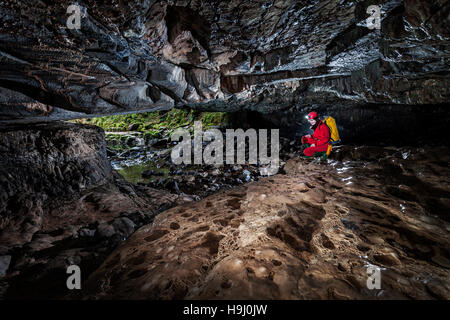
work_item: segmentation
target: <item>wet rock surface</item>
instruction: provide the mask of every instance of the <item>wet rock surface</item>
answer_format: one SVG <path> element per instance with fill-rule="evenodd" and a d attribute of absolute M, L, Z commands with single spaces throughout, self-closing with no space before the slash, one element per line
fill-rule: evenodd
<path fill-rule="evenodd" d="M 197 199 L 203 198 L 223 189 L 231 189 L 244 183 L 255 181 L 266 175 L 263 170 L 264 165 L 259 164 L 249 164 L 248 159 L 249 147 L 246 143 L 245 163 L 239 164 L 227 164 L 225 160 L 223 164 L 217 165 L 174 164 L 171 158 L 171 152 L 178 142 L 172 142 L 168 136 L 157 138 L 144 139 L 140 132 L 124 132 L 120 133 L 106 133 L 108 155 L 113 167 L 129 182 L 162 190 L 166 190 L 172 193 L 182 195 L 190 195 Z M 290 140 L 281 136 L 280 141 L 280 162 L 279 171 L 283 172 L 283 167 L 288 159 L 300 153 L 300 139 Z M 206 148 L 210 142 L 204 142 L 202 147 Z M 223 129 L 224 142 L 226 139 L 226 133 Z M 268 148 L 270 149 L 270 142 Z"/>
<path fill-rule="evenodd" d="M 93 126 L 64 123 L 56 123 L 49 125 L 26 126 L 26 128 L 4 127 L 0 129 L 0 182 L 0 292 L 2 298 L 16 299 L 33 298 L 56 298 L 68 292 L 65 287 L 66 269 L 71 264 L 81 265 L 86 272 L 85 277 L 97 267 L 113 249 L 141 226 L 150 223 L 157 213 L 185 201 L 193 201 L 190 197 L 177 196 L 164 191 L 128 183 L 112 169 L 106 153 L 103 129 Z"/>
<path fill-rule="evenodd" d="M 158 215 L 152 223 L 141 228 L 111 254 L 101 267 L 92 274 L 86 283 L 83 292 L 72 298 L 121 299 L 450 299 L 449 215 L 450 186 L 448 181 L 450 156 L 447 148 L 393 148 L 340 146 L 329 160 L 324 161 L 293 158 L 286 163 L 285 173 L 265 178 L 229 191 L 223 191 L 199 201 L 170 209 Z M 381 271 L 381 289 L 370 290 L 367 286 L 368 267 L 379 267 Z"/>

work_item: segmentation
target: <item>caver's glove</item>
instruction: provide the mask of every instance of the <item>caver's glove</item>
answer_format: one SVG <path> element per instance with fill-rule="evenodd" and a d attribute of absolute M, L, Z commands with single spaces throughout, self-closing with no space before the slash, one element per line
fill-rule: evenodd
<path fill-rule="evenodd" d="M 308 144 L 303 144 L 300 149 L 300 152 L 302 155 L 303 151 L 307 148 L 311 146 Z"/>

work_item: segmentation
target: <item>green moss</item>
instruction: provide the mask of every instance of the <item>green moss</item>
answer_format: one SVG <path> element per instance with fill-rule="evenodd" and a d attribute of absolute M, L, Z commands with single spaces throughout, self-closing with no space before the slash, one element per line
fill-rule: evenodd
<path fill-rule="evenodd" d="M 193 126 L 194 121 L 202 121 L 203 128 L 205 130 L 214 126 L 225 126 L 229 120 L 228 114 L 223 112 L 200 112 L 193 110 L 188 110 L 172 109 L 169 111 L 161 111 L 102 117 L 96 118 L 74 120 L 73 122 L 92 124 L 96 125 L 102 128 L 106 131 L 128 131 L 131 124 L 137 124 L 137 131 L 143 132 L 148 137 L 156 137 L 163 132 L 170 133 L 177 128 L 185 126 Z"/>
<path fill-rule="evenodd" d="M 160 138 L 161 136 L 161 132 L 158 130 L 146 130 L 143 132 L 143 136 L 146 141 L 148 141 L 150 139 L 156 138 Z"/>
<path fill-rule="evenodd" d="M 154 170 L 163 174 L 163 176 L 167 178 L 169 174 L 169 169 L 165 168 L 157 168 L 156 164 L 148 162 L 148 163 L 130 166 L 119 170 L 118 171 L 126 180 L 133 183 L 146 182 L 152 181 L 161 177 L 156 176 L 149 178 L 142 178 L 142 172 L 146 170 Z"/>
<path fill-rule="evenodd" d="M 109 134 L 107 135 L 106 136 L 106 141 L 107 145 L 109 148 L 118 152 L 122 152 L 127 150 L 130 148 L 127 143 L 126 138 L 125 136 L 116 134 Z"/>
<path fill-rule="evenodd" d="M 209 112 L 205 112 L 201 114 L 201 118 L 200 119 L 204 128 L 207 129 L 214 126 L 220 126 L 229 122 L 229 118 L 226 112 L 217 112 L 213 113 Z"/>

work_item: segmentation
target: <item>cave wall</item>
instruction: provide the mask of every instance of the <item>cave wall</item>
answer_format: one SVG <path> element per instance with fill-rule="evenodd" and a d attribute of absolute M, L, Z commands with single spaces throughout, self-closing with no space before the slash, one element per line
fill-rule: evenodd
<path fill-rule="evenodd" d="M 408 107 L 427 110 L 443 110 L 449 99 L 449 32 L 448 28 L 450 3 L 444 0 L 423 1 L 415 0 L 365 1 L 311 0 L 301 2 L 292 0 L 254 1 L 154 1 L 144 0 L 118 1 L 115 5 L 107 1 L 78 1 L 82 9 L 81 30 L 66 29 L 68 1 L 50 2 L 26 0 L 16 1 L 7 0 L 0 3 L 0 123 L 26 123 L 125 113 L 189 107 L 200 110 L 237 112 L 254 111 L 270 116 L 278 123 L 277 115 L 291 113 L 293 119 L 304 116 L 295 114 L 296 110 L 314 108 L 345 115 L 339 119 L 343 127 L 356 113 L 371 114 L 379 105 L 380 114 L 371 118 L 378 129 Z M 381 29 L 369 29 L 366 24 L 367 6 L 381 4 Z M 344 136 L 351 137 L 346 131 L 357 131 L 361 124 L 348 128 L 342 127 Z M 355 106 L 356 112 L 335 111 Z"/>
<path fill-rule="evenodd" d="M 164 190 L 158 190 L 142 185 L 134 185 L 126 181 L 120 174 L 113 170 L 106 151 L 105 133 L 100 127 L 55 121 L 50 123 L 0 126 L 0 299 L 57 299 L 69 293 L 66 284 L 68 266 L 76 264 L 83 270 L 83 279 L 99 266 L 110 252 L 140 227 L 153 221 L 155 215 L 175 205 L 194 200 L 189 196 L 172 194 Z"/>
<path fill-rule="evenodd" d="M 142 210 L 151 215 L 177 203 L 178 199 L 184 201 L 182 197 L 144 186 L 132 185 L 113 169 L 106 152 L 105 132 L 100 127 L 56 121 L 51 123 L 0 126 L 0 256 L 12 248 L 33 241 L 39 242 L 39 234 L 62 230 L 66 237 L 72 236 L 80 228 L 94 222 L 108 221 L 124 213 L 134 212 Z"/>
<path fill-rule="evenodd" d="M 111 180 L 112 168 L 107 157 L 103 130 L 94 126 L 56 123 L 23 127 L 6 127 L 0 128 L 0 236 L 1 242 L 0 251 L 19 240 L 23 242 L 29 241 L 34 233 L 41 229 L 45 219 L 44 212 L 44 207 L 56 199 L 65 198 L 77 198 L 80 192 L 105 184 Z"/>

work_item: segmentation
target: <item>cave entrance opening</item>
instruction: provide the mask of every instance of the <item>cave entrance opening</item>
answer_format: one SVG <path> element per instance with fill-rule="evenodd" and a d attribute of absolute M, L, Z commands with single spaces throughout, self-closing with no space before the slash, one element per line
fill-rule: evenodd
<path fill-rule="evenodd" d="M 257 175 L 251 170 L 247 170 L 247 166 L 238 165 L 225 169 L 216 165 L 175 165 L 171 158 L 171 150 L 177 142 L 171 142 L 171 137 L 177 129 L 182 129 L 194 134 L 194 123 L 200 121 L 204 130 L 217 129 L 225 133 L 226 129 L 241 127 L 248 128 L 247 113 L 205 112 L 189 109 L 170 109 L 172 110 L 128 114 L 86 119 L 73 120 L 75 122 L 99 126 L 105 131 L 106 151 L 113 168 L 119 172 L 127 181 L 169 191 L 178 194 L 183 193 L 202 196 L 216 192 L 224 186 L 231 187 L 252 180 L 252 174 Z"/>

